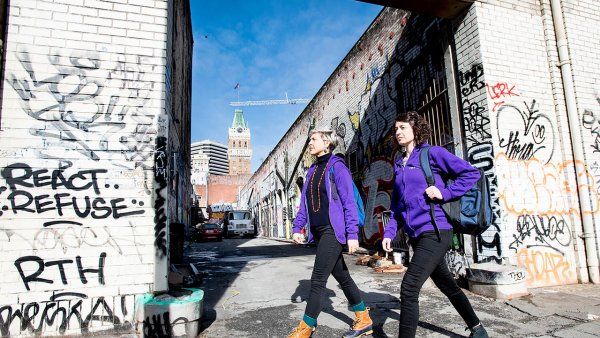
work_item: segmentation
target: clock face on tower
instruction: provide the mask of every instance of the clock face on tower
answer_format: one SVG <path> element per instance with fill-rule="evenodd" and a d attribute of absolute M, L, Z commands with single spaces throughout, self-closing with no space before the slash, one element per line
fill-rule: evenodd
<path fill-rule="evenodd" d="M 238 133 L 240 133 L 244 130 L 240 127 L 238 127 L 237 130 Z"/>

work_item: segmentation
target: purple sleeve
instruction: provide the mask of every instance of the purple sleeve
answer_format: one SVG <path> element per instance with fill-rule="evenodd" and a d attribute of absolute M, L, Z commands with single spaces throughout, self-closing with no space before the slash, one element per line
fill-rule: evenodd
<path fill-rule="evenodd" d="M 304 191 L 304 186 L 301 191 L 302 191 L 300 199 L 300 204 L 298 212 L 293 222 L 293 233 L 301 233 L 301 229 L 307 224 L 306 210 L 305 203 L 305 199 L 303 194 L 305 190 Z M 306 182 L 303 184 L 307 184 Z"/>
<path fill-rule="evenodd" d="M 354 199 L 354 189 L 352 184 L 353 180 L 349 170 L 343 163 L 335 163 L 334 176 L 335 182 L 343 209 L 347 238 L 349 240 L 358 240 L 358 213 Z"/>
<path fill-rule="evenodd" d="M 394 239 L 396 235 L 398 228 L 398 222 L 396 218 L 399 214 L 396 209 L 398 202 L 398 195 L 397 190 L 394 183 L 393 191 L 392 189 L 391 204 L 390 209 L 391 213 L 390 218 L 384 230 L 384 238 Z"/>
<path fill-rule="evenodd" d="M 468 162 L 454 155 L 444 148 L 436 146 L 435 147 L 431 147 L 430 154 L 433 161 L 441 170 L 444 173 L 448 175 L 452 178 L 453 182 L 444 188 L 440 189 L 444 201 L 447 201 L 459 198 L 464 195 L 467 191 L 473 187 L 475 183 L 479 180 L 480 176 L 478 169 L 474 167 Z"/>
<path fill-rule="evenodd" d="M 403 227 L 403 222 L 399 220 L 400 215 L 400 211 L 398 209 L 398 204 L 399 196 L 398 191 L 396 187 L 396 178 L 394 174 L 394 184 L 392 190 L 390 210 L 391 214 L 390 213 L 390 218 L 384 230 L 384 238 L 394 239 L 396 235 L 399 225 Z M 397 171 L 396 164 L 394 164 L 394 173 Z"/>

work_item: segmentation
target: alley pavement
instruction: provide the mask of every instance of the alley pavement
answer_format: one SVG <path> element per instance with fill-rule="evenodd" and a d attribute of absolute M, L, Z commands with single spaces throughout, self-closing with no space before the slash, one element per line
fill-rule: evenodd
<path fill-rule="evenodd" d="M 226 239 L 222 242 L 189 243 L 186 248 L 186 260 L 196 266 L 204 274 L 202 288 L 205 292 L 204 313 L 200 337 L 285 337 L 302 317 L 308 295 L 315 248 L 299 246 L 287 242 L 261 238 L 249 239 Z M 593 285 L 572 285 L 535 289 L 530 296 L 510 301 L 498 301 L 473 294 L 465 290 L 477 313 L 492 337 L 600 337 L 600 287 Z M 398 331 L 400 286 L 402 274 L 380 274 L 365 266 L 355 265 L 356 256 L 345 254 L 345 259 L 353 277 L 360 289 L 374 320 L 374 337 L 397 337 Z M 428 282 L 420 295 L 420 320 L 417 337 L 469 337 L 464 322 L 441 292 Z M 328 282 L 324 309 L 318 319 L 318 327 L 313 337 L 340 337 L 353 321 L 353 315 L 343 294 L 332 276 Z"/>

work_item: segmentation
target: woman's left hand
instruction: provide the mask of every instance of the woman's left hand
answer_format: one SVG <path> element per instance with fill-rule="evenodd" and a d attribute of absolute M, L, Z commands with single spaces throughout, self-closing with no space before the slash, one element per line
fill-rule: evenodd
<path fill-rule="evenodd" d="M 443 200 L 443 197 L 439 189 L 435 186 L 429 186 L 425 191 L 426 195 L 432 200 Z"/>
<path fill-rule="evenodd" d="M 358 240 L 349 240 L 347 241 L 348 249 L 349 253 L 351 254 L 355 252 L 359 247 L 359 245 Z"/>

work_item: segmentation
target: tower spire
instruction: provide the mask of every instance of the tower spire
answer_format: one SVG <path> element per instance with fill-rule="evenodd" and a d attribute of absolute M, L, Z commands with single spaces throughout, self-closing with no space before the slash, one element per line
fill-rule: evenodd
<path fill-rule="evenodd" d="M 248 128 L 247 123 L 244 117 L 243 112 L 241 109 L 236 109 L 234 112 L 234 116 L 232 125 L 231 129 L 244 128 Z"/>

